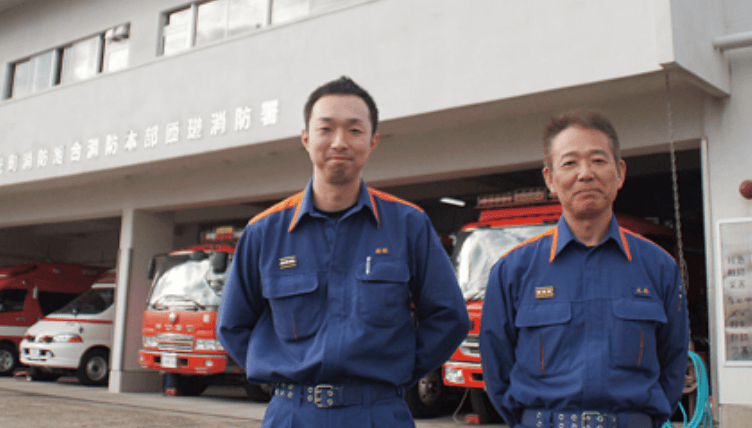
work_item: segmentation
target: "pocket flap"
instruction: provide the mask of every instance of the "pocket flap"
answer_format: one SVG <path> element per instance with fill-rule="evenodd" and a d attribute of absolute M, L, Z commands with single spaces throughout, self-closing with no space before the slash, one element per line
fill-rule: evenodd
<path fill-rule="evenodd" d="M 566 301 L 561 303 L 529 304 L 521 305 L 517 312 L 515 320 L 515 326 L 520 327 L 537 327 L 549 325 L 563 324 L 569 322 L 571 318 L 571 304 Z"/>
<path fill-rule="evenodd" d="M 618 318 L 629 320 L 654 321 L 661 323 L 667 323 L 667 318 L 662 305 L 656 301 L 650 301 L 623 299 L 618 299 L 613 302 L 614 315 Z"/>
<path fill-rule="evenodd" d="M 371 260 L 370 269 L 368 273 L 366 273 L 367 262 L 362 264 L 358 267 L 356 274 L 357 279 L 364 281 L 368 281 L 389 282 L 393 283 L 398 282 L 408 282 L 410 277 L 409 271 L 407 267 L 404 263 L 382 262 Z"/>
<path fill-rule="evenodd" d="M 302 274 L 270 276 L 263 278 L 263 296 L 266 298 L 281 298 L 310 293 L 314 291 L 318 288 L 318 279 L 316 273 L 300 273 Z"/>

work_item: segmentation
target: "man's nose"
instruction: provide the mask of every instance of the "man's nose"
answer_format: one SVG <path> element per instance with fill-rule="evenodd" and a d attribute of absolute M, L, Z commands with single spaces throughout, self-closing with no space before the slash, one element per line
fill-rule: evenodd
<path fill-rule="evenodd" d="M 581 162 L 578 169 L 578 180 L 588 180 L 593 179 L 594 175 L 592 165 L 588 162 Z"/>
<path fill-rule="evenodd" d="M 336 148 L 341 148 L 346 147 L 346 138 L 345 131 L 341 129 L 337 129 L 332 136 L 331 147 Z"/>

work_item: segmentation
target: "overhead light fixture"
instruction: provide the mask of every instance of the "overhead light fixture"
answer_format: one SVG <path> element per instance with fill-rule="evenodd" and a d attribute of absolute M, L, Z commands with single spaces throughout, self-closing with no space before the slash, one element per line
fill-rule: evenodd
<path fill-rule="evenodd" d="M 440 199 L 440 202 L 445 204 L 452 205 L 460 207 L 464 207 L 466 205 L 465 201 L 453 198 L 448 197 L 444 197 Z"/>

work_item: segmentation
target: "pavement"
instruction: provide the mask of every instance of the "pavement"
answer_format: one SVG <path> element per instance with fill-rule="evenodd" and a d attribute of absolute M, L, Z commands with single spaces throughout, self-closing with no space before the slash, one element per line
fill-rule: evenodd
<path fill-rule="evenodd" d="M 167 427 L 200 428 L 220 426 L 224 428 L 247 427 L 259 428 L 266 409 L 266 403 L 255 403 L 248 400 L 242 387 L 228 386 L 211 386 L 201 397 L 167 397 L 157 393 L 109 393 L 107 387 L 91 387 L 82 385 L 74 378 L 63 378 L 54 382 L 32 382 L 17 373 L 16 377 L 0 378 L 0 428 L 32 427 L 39 428 L 68 428 L 107 427 L 138 428 L 142 427 L 157 428 Z M 454 421 L 452 415 L 453 409 L 447 409 L 446 414 L 437 418 L 416 420 L 417 428 L 443 428 L 469 426 L 463 422 L 465 415 L 459 414 Z M 489 428 L 507 428 L 499 424 L 483 425 Z"/>

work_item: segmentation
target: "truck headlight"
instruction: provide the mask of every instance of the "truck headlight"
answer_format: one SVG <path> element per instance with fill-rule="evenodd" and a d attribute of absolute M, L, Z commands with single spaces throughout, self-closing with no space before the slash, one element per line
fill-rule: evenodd
<path fill-rule="evenodd" d="M 465 382 L 462 370 L 455 368 L 445 367 L 444 373 L 444 377 L 447 382 L 455 384 L 464 384 Z"/>
<path fill-rule="evenodd" d="M 195 349 L 198 350 L 220 351 L 224 349 L 223 348 L 217 339 L 196 339 L 195 345 Z"/>
<path fill-rule="evenodd" d="M 142 343 L 144 348 L 154 348 L 158 347 L 158 344 L 155 336 L 143 336 L 142 339 Z"/>

